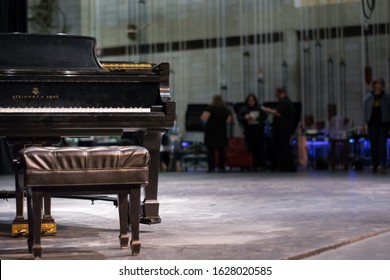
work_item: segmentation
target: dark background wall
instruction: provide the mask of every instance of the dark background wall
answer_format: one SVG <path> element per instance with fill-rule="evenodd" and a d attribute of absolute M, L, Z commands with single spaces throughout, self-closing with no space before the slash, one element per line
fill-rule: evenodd
<path fill-rule="evenodd" d="M 27 0 L 0 0 L 0 33 L 19 32 L 27 32 Z"/>

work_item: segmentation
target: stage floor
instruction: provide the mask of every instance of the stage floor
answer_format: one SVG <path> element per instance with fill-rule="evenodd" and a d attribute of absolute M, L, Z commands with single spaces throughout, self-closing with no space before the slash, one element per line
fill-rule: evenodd
<path fill-rule="evenodd" d="M 390 259 L 390 174 L 372 174 L 367 170 L 358 172 L 352 171 L 304 171 L 293 173 L 254 173 L 246 172 L 206 173 L 201 171 L 185 172 L 161 172 L 159 180 L 159 196 L 161 224 L 141 225 L 141 255 L 132 258 L 130 250 L 119 249 L 117 208 L 110 202 L 96 200 L 92 206 L 91 201 L 59 198 L 53 198 L 52 212 L 57 224 L 58 232 L 56 236 L 42 237 L 43 259 L 123 259 L 162 260 L 255 259 L 272 260 L 296 258 L 329 259 Z M 0 259 L 30 259 L 25 237 L 10 238 L 10 227 L 15 215 L 15 199 L 0 200 Z M 2 175 L 0 179 L 0 190 L 13 190 L 13 177 Z"/>

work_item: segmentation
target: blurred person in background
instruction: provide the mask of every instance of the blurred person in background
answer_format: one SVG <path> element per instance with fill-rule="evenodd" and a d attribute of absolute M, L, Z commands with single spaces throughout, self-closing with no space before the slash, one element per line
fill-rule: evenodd
<path fill-rule="evenodd" d="M 247 96 L 245 101 L 245 105 L 241 108 L 238 115 L 238 119 L 241 124 L 243 128 L 244 137 L 246 146 L 248 150 L 252 153 L 253 159 L 253 171 L 260 171 L 265 169 L 264 130 L 264 122 L 267 116 L 261 108 L 255 95 L 252 93 Z"/>
<path fill-rule="evenodd" d="M 277 171 L 288 172 L 296 171 L 296 167 L 292 151 L 291 142 L 292 137 L 294 133 L 294 118 L 295 120 L 294 111 L 294 105 L 288 96 L 286 90 L 283 88 L 277 88 L 275 92 L 276 99 L 278 100 L 277 104 L 275 108 L 262 107 L 263 112 L 269 113 L 273 115 L 272 134 L 275 146 L 276 155 Z"/>
<path fill-rule="evenodd" d="M 387 172 L 387 153 L 386 149 L 390 126 L 390 95 L 386 94 L 384 90 L 385 86 L 384 78 L 380 78 L 373 81 L 372 86 L 372 90 L 365 99 L 363 111 L 364 122 L 367 126 L 368 135 L 370 143 L 370 148 L 372 160 L 372 172 L 377 173 L 380 164 L 382 174 Z"/>
<path fill-rule="evenodd" d="M 218 152 L 218 168 L 220 172 L 225 172 L 226 148 L 228 143 L 227 130 L 227 125 L 232 122 L 232 115 L 231 111 L 227 106 L 223 99 L 221 95 L 215 95 L 209 107 L 204 111 L 200 117 L 205 126 L 205 132 L 204 143 L 207 147 L 208 163 L 208 172 L 213 172 L 216 166 L 215 159 L 215 153 Z"/>

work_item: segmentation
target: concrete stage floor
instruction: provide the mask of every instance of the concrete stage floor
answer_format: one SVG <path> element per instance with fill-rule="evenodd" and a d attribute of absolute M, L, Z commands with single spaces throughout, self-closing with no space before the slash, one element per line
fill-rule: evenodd
<path fill-rule="evenodd" d="M 111 202 L 97 201 L 92 206 L 90 201 L 58 198 L 54 198 L 52 213 L 57 223 L 58 233 L 55 237 L 43 237 L 43 259 L 124 259 L 157 260 L 259 259 L 268 260 L 293 259 L 358 259 L 363 260 L 390 259 L 390 174 L 371 174 L 368 169 L 360 172 L 350 171 L 300 171 L 296 173 L 251 173 L 231 172 L 210 174 L 204 172 L 160 173 L 159 186 L 159 195 L 161 224 L 150 225 L 141 225 L 141 255 L 132 258 L 130 250 L 121 250 L 119 247 L 117 210 Z M 26 237 L 14 238 L 10 237 L 10 226 L 15 214 L 15 199 L 0 200 L 0 259 L 32 259 L 27 250 Z M 0 179 L 0 190 L 13 190 L 13 177 L 2 175 Z"/>

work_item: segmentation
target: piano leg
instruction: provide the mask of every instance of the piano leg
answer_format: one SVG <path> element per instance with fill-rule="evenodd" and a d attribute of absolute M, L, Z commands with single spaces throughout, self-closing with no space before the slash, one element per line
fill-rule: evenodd
<path fill-rule="evenodd" d="M 24 218 L 24 193 L 20 188 L 17 173 L 15 176 L 15 189 L 16 211 L 16 216 L 12 223 L 11 232 L 11 236 L 15 237 L 22 236 L 26 236 L 29 230 L 28 223 L 27 219 Z M 44 235 L 54 235 L 57 233 L 56 224 L 54 220 L 51 215 L 51 196 L 44 196 L 44 214 L 42 219 L 41 232 Z"/>
<path fill-rule="evenodd" d="M 28 231 L 28 223 L 26 219 L 24 217 L 24 193 L 20 188 L 20 187 L 17 174 L 15 174 L 15 189 L 16 211 L 16 216 L 12 223 L 11 234 L 11 235 L 15 237 L 18 236 L 23 236 L 27 235 Z"/>
<path fill-rule="evenodd" d="M 158 189 L 158 179 L 160 159 L 160 149 L 161 141 L 162 137 L 166 130 L 148 130 L 144 137 L 144 141 L 143 146 L 148 149 L 151 157 L 151 161 L 149 167 L 149 182 L 148 187 L 144 188 L 145 194 L 145 198 L 142 204 L 142 210 L 140 222 L 146 224 L 154 224 L 162 222 L 159 215 L 159 203 L 157 199 Z"/>
<path fill-rule="evenodd" d="M 15 180 L 15 189 L 16 211 L 16 216 L 12 223 L 11 230 L 11 236 L 15 237 L 22 236 L 26 236 L 29 230 L 28 223 L 24 216 L 24 198 L 25 192 L 21 190 L 19 183 L 18 172 L 19 168 L 18 165 L 17 160 L 14 160 Z M 47 196 L 48 197 L 44 197 L 44 214 L 42 220 L 41 231 L 43 235 L 54 235 L 57 233 L 56 224 L 54 220 L 51 215 L 51 197 Z M 14 145 L 14 159 L 18 151 L 24 147 L 19 145 Z"/>
<path fill-rule="evenodd" d="M 51 197 L 49 196 L 44 196 L 44 214 L 42 220 L 41 231 L 43 235 L 54 235 L 57 233 L 56 224 L 51 214 Z"/>

